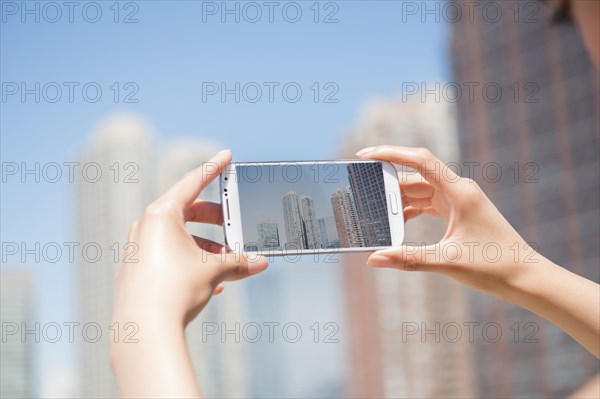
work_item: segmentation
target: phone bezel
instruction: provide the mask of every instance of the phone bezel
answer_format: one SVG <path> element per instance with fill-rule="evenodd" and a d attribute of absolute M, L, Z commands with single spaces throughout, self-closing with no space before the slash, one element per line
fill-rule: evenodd
<path fill-rule="evenodd" d="M 219 179 L 220 185 L 220 194 L 223 216 L 223 226 L 226 245 L 230 251 L 243 250 L 243 238 L 241 213 L 236 166 L 253 165 L 259 166 L 268 165 L 283 165 L 290 164 L 307 165 L 330 164 L 366 163 L 380 162 L 383 170 L 387 209 L 392 243 L 391 247 L 364 247 L 342 248 L 308 249 L 296 250 L 284 249 L 286 250 L 243 251 L 248 253 L 275 256 L 362 252 L 369 252 L 392 247 L 400 246 L 404 240 L 404 222 L 402 200 L 397 170 L 393 164 L 387 161 L 369 160 L 344 159 L 331 161 L 288 161 L 266 162 L 237 162 L 228 164 Z M 392 198 L 396 198 L 396 213 L 393 212 Z"/>

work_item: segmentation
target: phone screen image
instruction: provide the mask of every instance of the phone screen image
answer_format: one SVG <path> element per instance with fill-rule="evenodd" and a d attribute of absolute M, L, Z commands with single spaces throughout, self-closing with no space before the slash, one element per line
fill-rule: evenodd
<path fill-rule="evenodd" d="M 288 163 L 234 164 L 239 207 L 243 250 L 247 252 L 272 253 L 335 252 L 339 250 L 389 247 L 393 245 L 383 164 L 377 161 L 347 161 L 330 163 Z"/>

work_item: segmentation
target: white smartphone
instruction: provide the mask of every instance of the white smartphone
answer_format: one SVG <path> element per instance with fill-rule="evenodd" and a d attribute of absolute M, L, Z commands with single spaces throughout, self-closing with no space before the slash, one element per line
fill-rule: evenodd
<path fill-rule="evenodd" d="M 397 171 L 391 163 L 367 160 L 338 160 L 332 161 L 272 162 L 250 163 L 230 163 L 220 177 L 220 186 L 226 243 L 230 250 L 270 255 L 277 255 L 369 251 L 401 245 L 404 239 L 404 220 Z"/>

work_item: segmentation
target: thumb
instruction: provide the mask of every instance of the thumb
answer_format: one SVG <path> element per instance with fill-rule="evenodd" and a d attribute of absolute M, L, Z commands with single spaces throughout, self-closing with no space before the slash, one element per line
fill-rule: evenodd
<path fill-rule="evenodd" d="M 442 262 L 441 252 L 438 244 L 433 245 L 422 246 L 408 245 L 404 245 L 400 247 L 377 251 L 370 255 L 367 261 L 367 265 L 375 267 L 380 267 L 393 268 L 408 271 L 437 271 L 442 267 L 441 260 Z"/>
<path fill-rule="evenodd" d="M 216 282 L 227 281 L 232 281 L 242 279 L 261 272 L 267 268 L 268 264 L 267 258 L 263 256 L 241 252 L 225 252 L 224 248 L 221 253 L 210 255 L 216 257 L 215 278 Z"/>

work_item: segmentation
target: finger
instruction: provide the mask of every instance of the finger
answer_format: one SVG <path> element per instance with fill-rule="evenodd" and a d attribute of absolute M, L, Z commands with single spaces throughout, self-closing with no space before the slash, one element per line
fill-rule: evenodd
<path fill-rule="evenodd" d="M 426 182 L 412 182 L 410 183 L 400 184 L 400 189 L 403 196 L 417 198 L 431 198 L 433 195 L 435 190 L 433 186 Z"/>
<path fill-rule="evenodd" d="M 218 284 L 213 291 L 213 295 L 217 295 L 221 294 L 224 290 L 224 288 L 225 288 L 223 284 Z"/>
<path fill-rule="evenodd" d="M 440 260 L 442 259 L 439 255 L 439 245 L 417 246 L 410 246 L 406 245 L 401 247 L 378 251 L 371 254 L 367 260 L 367 265 L 375 267 L 393 268 L 408 271 L 439 271 L 444 268 Z"/>
<path fill-rule="evenodd" d="M 136 236 L 139 224 L 139 223 L 136 219 L 130 226 L 130 228 L 128 234 L 128 239 L 130 242 L 134 240 Z"/>
<path fill-rule="evenodd" d="M 403 198 L 403 207 L 410 206 L 417 208 L 424 208 L 431 207 L 432 205 L 432 199 L 430 198 L 419 198 L 405 197 L 407 198 Z"/>
<path fill-rule="evenodd" d="M 224 248 L 225 247 L 221 244 L 214 241 L 193 235 L 192 236 L 192 237 L 198 246 L 200 248 L 203 250 L 213 254 L 220 254 Z"/>
<path fill-rule="evenodd" d="M 400 185 L 407 184 L 425 182 L 427 181 L 417 172 L 413 170 L 402 170 L 398 172 L 397 173 L 398 179 L 400 183 Z"/>
<path fill-rule="evenodd" d="M 435 210 L 433 207 L 422 208 L 418 208 L 409 206 L 404 209 L 404 219 L 405 223 L 409 220 L 417 217 L 423 214 L 428 214 L 434 216 L 439 216 L 439 215 Z"/>
<path fill-rule="evenodd" d="M 212 255 L 215 259 L 214 279 L 219 282 L 226 281 L 232 281 L 242 279 L 261 272 L 267 268 L 268 262 L 266 258 L 258 255 L 239 252 L 231 252 L 227 253 L 223 251 L 221 253 Z"/>
<path fill-rule="evenodd" d="M 173 203 L 180 209 L 185 209 L 196 200 L 201 191 L 213 180 L 223 172 L 227 165 L 231 160 L 232 155 L 230 150 L 223 150 L 197 168 L 187 173 L 173 186 L 169 190 L 162 198 Z"/>
<path fill-rule="evenodd" d="M 222 210 L 221 204 L 202 200 L 195 200 L 185 211 L 185 221 L 222 225 L 223 221 Z"/>
<path fill-rule="evenodd" d="M 449 183 L 458 181 L 460 179 L 451 168 L 449 168 L 428 150 L 423 148 L 402 147 L 398 146 L 383 145 L 381 146 L 366 148 L 356 153 L 361 158 L 383 160 L 410 167 L 416 170 L 430 183 L 436 188 L 443 189 L 450 189 Z"/>

